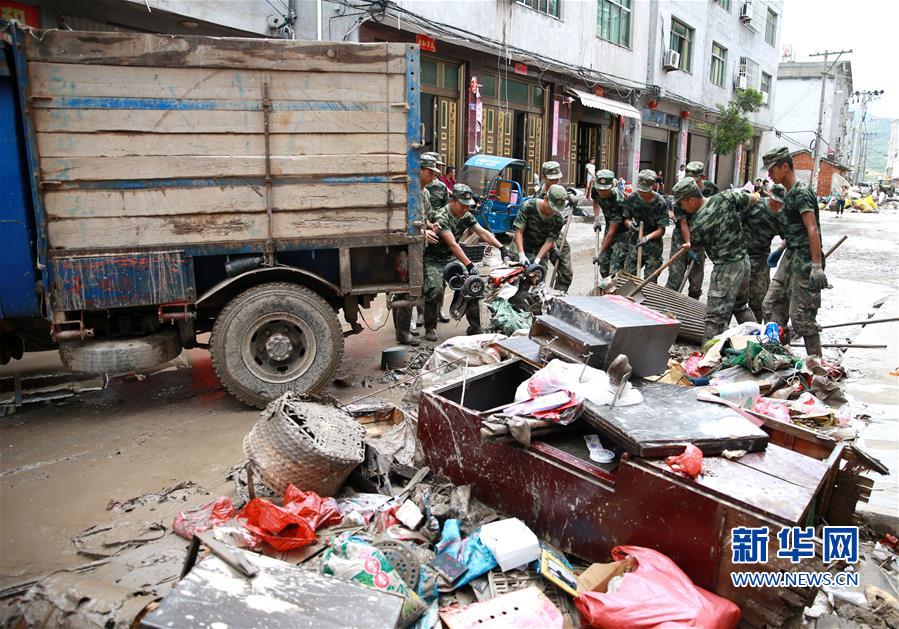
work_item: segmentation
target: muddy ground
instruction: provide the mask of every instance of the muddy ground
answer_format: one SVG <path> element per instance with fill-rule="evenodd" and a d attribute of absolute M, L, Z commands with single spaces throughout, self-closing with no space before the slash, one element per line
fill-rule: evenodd
<path fill-rule="evenodd" d="M 186 543 L 170 534 L 152 553 L 142 551 L 140 541 L 162 534 L 151 525 L 156 521 L 170 528 L 174 512 L 208 500 L 209 495 L 232 494 L 228 470 L 242 459 L 241 441 L 258 416 L 258 411 L 245 407 L 221 390 L 205 350 L 191 350 L 157 374 L 115 380 L 104 389 L 55 401 L 26 405 L 0 420 L 0 589 L 24 583 L 55 570 L 100 564 L 94 576 L 133 587 L 161 587 L 158 582 L 172 581 L 172 565 L 180 565 Z M 871 311 L 879 317 L 899 315 L 899 247 L 899 212 L 892 210 L 874 214 L 846 214 L 839 220 L 829 213 L 822 218 L 826 247 L 846 233 L 850 238 L 833 257 L 826 271 L 834 289 L 824 292 L 820 324 L 866 318 Z M 859 342 L 889 344 L 887 350 L 850 350 L 843 360 L 853 370 L 846 391 L 861 403 L 866 403 L 873 422 L 862 438 L 866 447 L 895 471 L 890 479 L 878 479 L 869 508 L 896 516 L 899 494 L 895 470 L 899 467 L 899 385 L 889 371 L 899 367 L 899 324 L 843 328 L 826 332 L 825 343 L 857 338 Z M 344 386 L 333 385 L 328 392 L 344 402 L 384 387 L 379 366 L 381 348 L 394 344 L 392 322 L 382 328 L 349 338 L 340 374 Z M 585 223 L 574 223 L 570 235 L 576 271 L 572 294 L 585 294 L 592 288 L 592 227 Z M 54 354 L 35 354 L 0 369 L 0 382 L 11 383 L 10 377 L 54 373 L 60 369 Z M 440 339 L 465 333 L 465 322 L 441 325 Z M 372 328 L 385 321 L 382 301 L 365 315 Z M 407 392 L 400 387 L 380 396 L 397 401 Z M 829 359 L 843 356 L 838 350 L 825 350 Z M 876 311 L 872 305 L 884 298 L 888 298 Z"/>

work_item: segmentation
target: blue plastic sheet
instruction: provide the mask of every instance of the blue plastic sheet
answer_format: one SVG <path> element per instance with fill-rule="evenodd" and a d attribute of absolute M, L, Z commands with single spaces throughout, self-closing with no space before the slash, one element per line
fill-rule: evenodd
<path fill-rule="evenodd" d="M 437 555 L 446 552 L 466 566 L 467 570 L 454 585 L 454 589 L 464 585 L 497 567 L 498 563 L 490 551 L 481 541 L 479 535 L 479 530 L 474 532 L 463 540 L 460 531 L 460 521 L 456 519 L 449 519 L 445 522 L 440 541 L 436 547 Z"/>

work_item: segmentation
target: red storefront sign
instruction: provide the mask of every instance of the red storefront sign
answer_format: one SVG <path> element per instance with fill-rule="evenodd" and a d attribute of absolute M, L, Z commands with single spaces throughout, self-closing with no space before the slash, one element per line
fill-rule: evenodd
<path fill-rule="evenodd" d="M 528 66 L 522 63 L 515 62 L 513 69 L 515 74 L 524 75 L 528 75 Z"/>
<path fill-rule="evenodd" d="M 416 34 L 416 42 L 420 47 L 422 51 L 429 52 L 436 52 L 436 39 L 420 34 Z"/>
<path fill-rule="evenodd" d="M 22 25 L 34 27 L 40 27 L 40 18 L 39 11 L 37 7 L 16 2 L 9 2 L 4 0 L 0 0 L 0 19 L 11 21 L 15 21 Z"/>

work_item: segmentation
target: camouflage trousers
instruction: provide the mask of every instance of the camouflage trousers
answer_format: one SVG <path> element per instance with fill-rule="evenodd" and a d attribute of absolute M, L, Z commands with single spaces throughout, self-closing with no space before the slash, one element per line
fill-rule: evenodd
<path fill-rule="evenodd" d="M 612 242 L 607 250 L 600 254 L 599 259 L 599 271 L 601 277 L 607 277 L 617 272 L 623 268 L 624 260 L 626 257 L 626 247 L 618 247 L 624 250 L 624 255 L 619 254 L 621 260 L 614 270 L 612 268 L 612 261 L 615 256 L 616 247 L 623 238 L 617 237 Z"/>
<path fill-rule="evenodd" d="M 689 285 L 688 294 L 692 299 L 699 299 L 702 294 L 702 286 L 704 278 L 705 254 L 701 248 L 694 248 L 693 252 L 701 259 L 693 265 L 688 278 Z M 675 291 L 679 290 L 690 262 L 689 255 L 685 254 L 673 262 L 668 268 L 667 288 Z M 678 226 L 674 227 L 669 254 L 670 259 L 680 248 L 684 244 L 683 237 Z"/>
<path fill-rule="evenodd" d="M 757 256 L 750 256 L 750 271 L 748 303 L 755 316 L 756 320 L 760 322 L 765 320 L 763 303 L 767 294 L 770 283 L 770 269 L 767 263 L 767 255 L 763 255 Z"/>
<path fill-rule="evenodd" d="M 732 315 L 736 317 L 738 323 L 755 320 L 748 306 L 748 299 L 750 264 L 748 256 L 744 255 L 740 261 L 714 264 L 712 273 L 706 306 L 704 342 L 724 331 L 729 327 Z"/>
<path fill-rule="evenodd" d="M 439 318 L 439 314 L 444 302 L 444 289 L 445 285 L 443 277 L 444 269 L 454 258 L 442 260 L 425 259 L 423 290 L 425 329 L 436 329 Z M 480 333 L 480 300 L 470 300 L 465 313 L 469 324 L 467 334 Z"/>
<path fill-rule="evenodd" d="M 613 275 L 625 269 L 625 265 L 630 248 L 634 238 L 629 233 L 625 233 L 614 241 L 611 247 L 607 252 L 609 256 L 608 274 Z M 608 275 L 603 274 L 604 278 Z M 620 228 L 623 229 L 623 224 Z"/>
<path fill-rule="evenodd" d="M 819 334 L 816 318 L 821 301 L 820 289 L 813 288 L 810 281 L 811 261 L 809 250 L 787 250 L 772 281 L 764 301 L 763 309 L 766 320 L 778 323 L 782 328 L 786 327 L 788 317 L 796 336 L 806 337 Z"/>
<path fill-rule="evenodd" d="M 643 247 L 641 264 L 644 271 L 642 278 L 648 277 L 662 266 L 663 246 L 661 238 L 647 242 Z M 638 249 L 636 246 L 636 240 L 635 238 L 628 248 L 627 256 L 624 265 L 625 272 L 634 275 L 638 275 L 639 271 L 637 268 L 637 257 Z M 652 281 L 657 283 L 657 278 Z"/>

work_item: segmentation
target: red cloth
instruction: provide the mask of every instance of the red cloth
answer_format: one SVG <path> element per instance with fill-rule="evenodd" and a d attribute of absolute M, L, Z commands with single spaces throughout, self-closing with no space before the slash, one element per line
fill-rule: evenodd
<path fill-rule="evenodd" d="M 445 175 L 439 177 L 440 182 L 443 182 L 451 191 L 455 184 L 456 184 L 456 180 L 454 176 L 452 177 L 448 177 Z"/>
<path fill-rule="evenodd" d="M 305 492 L 292 485 L 287 486 L 282 507 L 260 498 L 255 498 L 245 505 L 237 517 L 242 526 L 250 532 L 257 540 L 266 542 L 275 549 L 283 552 L 311 544 L 316 539 L 315 530 L 322 526 L 339 523 L 342 517 L 334 498 L 323 498 L 313 492 Z"/>

